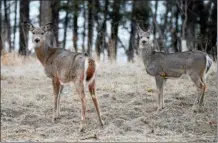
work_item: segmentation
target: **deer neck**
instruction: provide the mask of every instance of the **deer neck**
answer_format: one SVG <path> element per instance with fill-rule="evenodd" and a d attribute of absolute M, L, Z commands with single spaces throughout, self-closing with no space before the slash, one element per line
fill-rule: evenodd
<path fill-rule="evenodd" d="M 142 50 L 141 48 L 140 51 L 141 55 L 144 65 L 147 66 L 149 62 L 150 62 L 155 51 L 153 47 L 150 45 L 145 45 L 147 46 L 143 46 Z"/>
<path fill-rule="evenodd" d="M 49 51 L 47 45 L 46 47 L 44 43 L 39 47 L 35 47 L 35 49 L 36 55 L 38 59 L 42 64 L 43 66 L 45 63 L 45 62 L 49 55 Z"/>

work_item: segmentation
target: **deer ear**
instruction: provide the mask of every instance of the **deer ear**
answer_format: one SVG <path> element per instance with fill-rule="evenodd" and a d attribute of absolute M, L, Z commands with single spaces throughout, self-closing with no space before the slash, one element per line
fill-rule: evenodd
<path fill-rule="evenodd" d="M 137 27 L 136 27 L 138 35 L 141 36 L 144 32 L 139 26 L 138 24 Z"/>
<path fill-rule="evenodd" d="M 30 31 L 33 31 L 34 30 L 34 26 L 30 23 L 28 22 L 24 22 L 24 28 Z"/>
<path fill-rule="evenodd" d="M 151 27 L 146 31 L 150 34 L 152 34 L 154 29 L 153 25 L 152 27 Z"/>
<path fill-rule="evenodd" d="M 44 27 L 43 25 L 43 30 L 47 32 L 48 31 L 49 31 L 53 28 L 53 24 L 51 23 L 47 23 Z"/>

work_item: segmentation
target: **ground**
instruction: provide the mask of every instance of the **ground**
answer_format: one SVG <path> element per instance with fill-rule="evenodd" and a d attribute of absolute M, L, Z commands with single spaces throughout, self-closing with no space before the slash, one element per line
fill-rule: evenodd
<path fill-rule="evenodd" d="M 208 88 L 205 97 L 203 111 L 195 114 L 192 110 L 192 106 L 197 96 L 197 92 L 195 86 L 187 76 L 184 76 L 179 79 L 167 81 L 164 91 L 165 99 L 165 108 L 161 111 L 157 111 L 157 93 L 153 77 L 147 75 L 144 67 L 139 59 L 135 63 L 113 64 L 101 62 L 98 67 L 97 79 L 97 94 L 103 118 L 105 124 L 103 128 L 100 127 L 95 109 L 87 89 L 86 88 L 87 104 L 87 121 L 85 133 L 80 133 L 79 131 L 81 116 L 81 103 L 73 85 L 69 85 L 65 86 L 61 99 L 61 118 L 55 123 L 52 122 L 52 89 L 51 80 L 46 76 L 40 63 L 34 58 L 28 58 L 20 60 L 19 56 L 14 64 L 2 64 L 1 71 L 1 141 L 90 141 L 160 141 L 165 142 L 169 141 L 174 142 L 197 142 L 204 141 L 217 142 L 217 103 L 216 62 L 213 66 L 207 78 Z"/>

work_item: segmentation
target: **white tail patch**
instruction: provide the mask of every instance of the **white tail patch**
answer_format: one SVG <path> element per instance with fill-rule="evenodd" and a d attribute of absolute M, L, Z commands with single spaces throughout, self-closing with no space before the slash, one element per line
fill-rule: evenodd
<path fill-rule="evenodd" d="M 208 72 L 212 65 L 213 61 L 207 54 L 206 56 L 206 66 L 205 71 L 206 69 L 205 73 L 209 73 Z"/>

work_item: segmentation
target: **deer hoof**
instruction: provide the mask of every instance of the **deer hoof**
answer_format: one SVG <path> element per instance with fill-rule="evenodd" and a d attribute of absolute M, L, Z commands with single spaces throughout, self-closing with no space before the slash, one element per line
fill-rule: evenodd
<path fill-rule="evenodd" d="M 101 127 L 105 126 L 104 125 L 104 122 L 102 120 L 100 123 Z"/>
<path fill-rule="evenodd" d="M 83 126 L 81 126 L 79 130 L 81 132 L 85 132 L 85 127 Z"/>
<path fill-rule="evenodd" d="M 159 107 L 158 106 L 157 111 L 160 111 L 164 109 L 164 107 Z"/>
<path fill-rule="evenodd" d="M 194 105 L 192 109 L 193 112 L 195 113 L 200 112 L 200 106 L 198 105 Z"/>
<path fill-rule="evenodd" d="M 53 117 L 53 121 L 52 119 L 53 123 L 56 123 L 57 119 L 57 117 Z"/>

